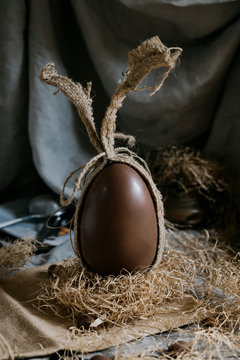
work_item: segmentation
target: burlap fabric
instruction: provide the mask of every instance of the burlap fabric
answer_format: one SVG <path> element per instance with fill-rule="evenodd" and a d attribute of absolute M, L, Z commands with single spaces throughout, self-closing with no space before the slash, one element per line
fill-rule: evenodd
<path fill-rule="evenodd" d="M 97 332 L 93 331 L 86 331 L 80 336 L 74 337 L 71 332 L 72 322 L 67 318 L 64 319 L 50 313 L 39 311 L 35 305 L 34 300 L 41 290 L 41 283 L 48 280 L 47 266 L 46 265 L 25 270 L 9 278 L 5 279 L 0 282 L 0 316 L 1 320 L 0 325 L 0 360 L 28 357 L 43 356 L 61 350 L 68 349 L 82 353 L 100 350 L 112 346 L 124 343 L 139 337 L 164 331 L 197 321 L 202 320 L 196 314 L 194 310 L 196 302 L 191 296 L 187 295 L 163 308 L 159 308 L 159 316 L 151 321 L 143 320 L 138 321 L 132 326 L 114 326 L 108 329 L 103 329 Z"/>

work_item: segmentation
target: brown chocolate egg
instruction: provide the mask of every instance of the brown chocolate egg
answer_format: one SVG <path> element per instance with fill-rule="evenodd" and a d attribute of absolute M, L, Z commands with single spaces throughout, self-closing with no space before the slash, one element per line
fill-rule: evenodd
<path fill-rule="evenodd" d="M 86 192 L 75 224 L 78 228 L 77 233 L 76 245 L 83 261 L 88 268 L 100 274 L 105 275 L 111 274 L 116 275 L 120 274 L 124 269 L 130 272 L 149 267 L 154 261 L 156 256 L 158 243 L 158 229 L 157 220 L 154 202 L 146 184 L 139 173 L 129 165 L 121 163 L 113 163 L 103 168 L 89 186 Z"/>

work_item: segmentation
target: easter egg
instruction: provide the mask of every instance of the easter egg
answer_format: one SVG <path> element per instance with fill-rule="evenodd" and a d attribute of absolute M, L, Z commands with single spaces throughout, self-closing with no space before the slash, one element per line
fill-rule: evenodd
<path fill-rule="evenodd" d="M 125 271 L 130 272 L 150 267 L 153 263 L 157 254 L 158 242 L 158 229 L 155 205 L 151 194 L 147 185 L 138 171 L 127 164 L 119 163 L 112 163 L 102 169 L 90 184 L 85 192 L 75 223 L 77 237 L 75 243 L 83 261 L 87 268 L 102 275 L 117 275 Z"/>

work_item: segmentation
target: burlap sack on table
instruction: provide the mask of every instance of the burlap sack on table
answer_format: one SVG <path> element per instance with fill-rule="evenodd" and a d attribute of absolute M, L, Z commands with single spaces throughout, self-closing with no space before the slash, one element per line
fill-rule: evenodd
<path fill-rule="evenodd" d="M 88 331 L 76 339 L 71 338 L 71 331 L 68 331 L 73 325 L 70 319 L 63 319 L 50 313 L 38 311 L 34 304 L 34 300 L 41 291 L 41 283 L 49 279 L 47 270 L 48 266 L 44 265 L 39 267 L 24 270 L 17 274 L 0 281 L 0 300 L 0 360 L 28 357 L 43 356 L 61 350 L 69 349 L 74 351 L 83 352 L 88 352 L 100 350 L 112 346 L 122 344 L 134 339 L 175 328 L 200 320 L 195 311 L 196 301 L 191 296 L 187 295 L 177 301 L 159 309 L 159 317 L 153 321 L 145 320 L 141 320 L 130 326 L 114 326 L 107 329 L 101 329 L 96 332 L 92 331 Z"/>

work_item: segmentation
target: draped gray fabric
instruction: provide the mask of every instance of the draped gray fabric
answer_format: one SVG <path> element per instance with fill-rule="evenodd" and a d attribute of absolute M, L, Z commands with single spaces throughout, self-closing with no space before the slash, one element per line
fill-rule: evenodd
<path fill-rule="evenodd" d="M 40 71 L 47 62 L 54 61 L 58 72 L 84 84 L 88 81 L 93 82 L 94 110 L 98 129 L 112 93 L 127 69 L 127 55 L 129 50 L 137 46 L 148 37 L 158 35 L 165 45 L 183 47 L 183 52 L 180 62 L 169 76 L 161 90 L 151 98 L 147 91 L 128 95 L 118 116 L 118 127 L 122 131 L 136 136 L 139 147 L 144 149 L 165 146 L 171 143 L 191 144 L 216 157 L 227 165 L 233 177 L 238 191 L 240 190 L 240 151 L 239 146 L 240 124 L 239 120 L 240 108 L 239 94 L 240 90 L 240 1 L 236 0 L 113 0 L 43 0 L 39 1 L 1 0 L 0 5 L 0 140 L 0 187 L 3 200 L 8 194 L 27 195 L 33 188 L 42 186 L 40 179 L 58 194 L 68 173 L 86 163 L 95 152 L 89 142 L 84 128 L 73 106 L 63 94 L 53 95 L 55 89 L 39 81 Z M 146 81 L 151 85 L 158 73 L 152 73 Z"/>

